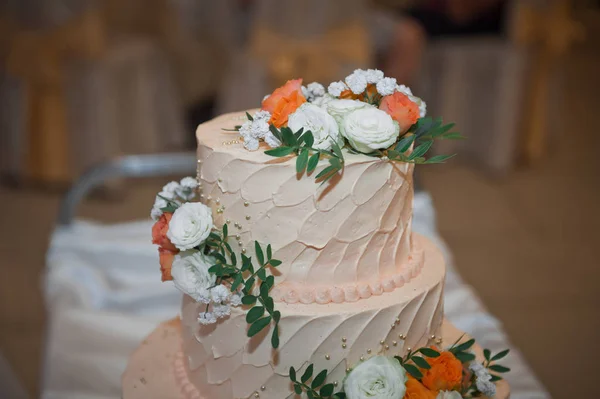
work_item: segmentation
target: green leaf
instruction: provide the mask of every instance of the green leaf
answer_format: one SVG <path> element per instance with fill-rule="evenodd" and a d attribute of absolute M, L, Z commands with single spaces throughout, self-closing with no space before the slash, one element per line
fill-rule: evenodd
<path fill-rule="evenodd" d="M 311 131 L 307 131 L 302 137 L 304 138 L 304 142 L 306 147 L 312 147 L 314 143 L 314 136 L 312 132 Z"/>
<path fill-rule="evenodd" d="M 301 385 L 296 383 L 295 385 L 294 383 L 294 390 L 297 395 L 301 395 L 302 393 L 302 387 Z"/>
<path fill-rule="evenodd" d="M 510 371 L 510 368 L 506 367 L 496 364 L 489 366 L 489 369 L 493 371 L 501 373 L 505 373 Z"/>
<path fill-rule="evenodd" d="M 441 139 L 454 140 L 462 140 L 467 138 L 463 136 L 462 135 L 462 134 L 458 132 L 451 132 L 440 137 Z"/>
<path fill-rule="evenodd" d="M 253 295 L 246 295 L 242 297 L 242 303 L 245 305 L 251 305 L 255 303 L 256 303 L 257 298 Z"/>
<path fill-rule="evenodd" d="M 337 399 L 346 399 L 346 397 L 345 393 L 341 392 L 339 392 L 334 395 L 334 398 Z"/>
<path fill-rule="evenodd" d="M 289 127 L 283 127 L 281 130 L 282 137 L 283 139 L 283 143 L 287 146 L 295 147 L 298 145 L 298 141 L 292 131 Z"/>
<path fill-rule="evenodd" d="M 338 144 L 334 141 L 332 144 L 332 150 L 333 152 L 336 156 L 338 158 L 341 160 L 345 159 L 344 158 L 342 151 Z"/>
<path fill-rule="evenodd" d="M 232 283 L 231 288 L 231 292 L 232 292 L 236 291 L 243 281 L 243 277 L 241 273 L 238 273 L 235 277 Z"/>
<path fill-rule="evenodd" d="M 265 151 L 265 154 L 276 157 L 282 157 L 286 156 L 290 154 L 294 151 L 294 148 L 285 146 L 281 146 L 279 147 L 273 148 Z"/>
<path fill-rule="evenodd" d="M 261 306 L 256 306 L 251 309 L 250 309 L 246 315 L 246 321 L 249 325 L 253 323 L 264 315 L 265 308 Z"/>
<path fill-rule="evenodd" d="M 233 266 L 236 266 L 237 264 L 237 258 L 234 252 L 231 252 L 230 255 L 231 262 Z"/>
<path fill-rule="evenodd" d="M 404 363 L 403 366 L 408 373 L 415 378 L 420 380 L 423 376 L 422 374 L 416 366 L 409 364 Z"/>
<path fill-rule="evenodd" d="M 282 264 L 282 261 L 275 259 L 271 259 L 269 262 L 270 265 L 274 267 L 276 267 Z"/>
<path fill-rule="evenodd" d="M 395 147 L 395 150 L 401 153 L 403 153 L 407 151 L 413 143 L 417 137 L 413 134 L 408 134 L 404 136 L 398 142 Z"/>
<path fill-rule="evenodd" d="M 430 369 L 431 367 L 425 359 L 419 356 L 414 356 L 410 358 L 417 366 L 423 369 Z"/>
<path fill-rule="evenodd" d="M 226 238 L 228 235 L 228 226 L 226 222 L 224 225 L 223 223 L 222 230 L 223 238 Z"/>
<path fill-rule="evenodd" d="M 325 369 L 319 373 L 315 376 L 311 384 L 311 389 L 315 389 L 320 386 L 324 383 L 327 376 L 327 370 Z"/>
<path fill-rule="evenodd" d="M 309 153 L 309 151 L 307 148 L 303 148 L 297 158 L 296 163 L 296 171 L 298 174 L 302 174 L 305 170 L 307 165 Z"/>
<path fill-rule="evenodd" d="M 491 376 L 491 380 L 489 381 L 494 382 L 504 379 L 501 376 L 492 374 Z"/>
<path fill-rule="evenodd" d="M 505 357 L 510 351 L 511 350 L 508 349 L 504 350 L 495 355 L 491 358 L 491 361 L 496 361 L 501 359 Z"/>
<path fill-rule="evenodd" d="M 325 397 L 329 397 L 333 394 L 334 388 L 334 384 L 332 383 L 331 383 L 324 385 L 319 392 L 320 396 Z"/>
<path fill-rule="evenodd" d="M 451 349 L 451 353 L 455 353 L 468 350 L 469 349 L 474 345 L 475 341 L 475 339 L 471 339 L 467 341 L 459 345 L 458 345 Z"/>
<path fill-rule="evenodd" d="M 292 365 L 289 370 L 289 374 L 290 378 L 293 382 L 296 382 L 296 371 Z"/>
<path fill-rule="evenodd" d="M 269 129 L 272 134 L 281 142 L 283 142 L 282 136 L 280 131 L 273 125 L 269 125 Z"/>
<path fill-rule="evenodd" d="M 319 172 L 315 178 L 317 180 L 318 180 L 325 177 L 330 174 L 333 173 L 337 172 L 338 169 L 331 165 L 322 170 L 320 173 Z"/>
<path fill-rule="evenodd" d="M 248 337 L 252 337 L 265 328 L 271 321 L 271 316 L 267 316 L 257 320 L 252 324 L 248 330 L 248 334 L 247 332 Z"/>
<path fill-rule="evenodd" d="M 425 347 L 424 347 L 420 349 L 416 352 L 419 352 L 425 356 L 431 358 L 435 358 L 440 356 L 440 353 L 437 351 L 433 349 Z"/>
<path fill-rule="evenodd" d="M 270 297 L 264 298 L 264 303 L 266 308 L 269 312 L 269 313 L 273 312 L 274 308 L 274 302 L 273 298 L 269 296 Z"/>
<path fill-rule="evenodd" d="M 272 248 L 271 244 L 268 244 L 267 249 L 267 259 L 270 260 L 271 260 L 272 256 Z"/>
<path fill-rule="evenodd" d="M 257 273 L 258 278 L 263 281 L 265 281 L 267 277 L 266 272 L 267 271 L 263 268 L 261 268 Z"/>
<path fill-rule="evenodd" d="M 457 154 L 454 154 L 450 155 L 437 155 L 430 158 L 425 161 L 424 163 L 427 164 L 442 163 L 451 158 L 455 156 Z"/>
<path fill-rule="evenodd" d="M 313 393 L 313 391 L 307 391 L 307 395 L 309 399 L 316 399 Z"/>
<path fill-rule="evenodd" d="M 301 382 L 304 383 L 310 379 L 313 373 L 313 364 L 310 364 L 305 371 L 301 377 Z"/>
<path fill-rule="evenodd" d="M 456 355 L 454 356 L 462 363 L 466 363 L 475 360 L 476 356 L 472 353 L 468 352 L 458 352 L 454 354 Z"/>
<path fill-rule="evenodd" d="M 485 360 L 489 361 L 490 360 L 491 352 L 489 349 L 484 349 L 483 353 L 484 355 Z"/>
<path fill-rule="evenodd" d="M 304 128 L 300 128 L 299 130 L 294 133 L 294 135 L 298 141 L 298 145 L 300 145 L 303 141 L 305 139 L 300 140 L 301 136 L 302 137 L 304 130 Z"/>
<path fill-rule="evenodd" d="M 250 269 L 251 263 L 251 259 L 245 255 L 243 254 L 241 254 L 242 260 L 242 264 L 241 271 L 251 270 Z"/>
<path fill-rule="evenodd" d="M 281 315 L 280 311 L 274 311 L 272 315 L 273 318 L 276 323 L 278 323 L 281 317 Z"/>
<path fill-rule="evenodd" d="M 276 349 L 278 348 L 279 344 L 279 328 L 277 324 L 276 324 L 273 331 L 271 338 L 271 343 L 273 348 Z"/>
<path fill-rule="evenodd" d="M 266 300 L 268 297 L 269 299 L 269 286 L 264 283 L 263 282 L 260 286 L 260 297 L 264 300 Z"/>
<path fill-rule="evenodd" d="M 413 160 L 422 156 L 430 149 L 433 144 L 433 141 L 427 141 L 423 143 L 414 148 L 413 152 L 408 156 L 408 160 Z"/>
<path fill-rule="evenodd" d="M 250 293 L 255 282 L 255 278 L 253 277 L 251 277 L 247 280 L 246 280 L 244 289 L 245 293 Z"/>
<path fill-rule="evenodd" d="M 217 252 L 214 252 L 210 254 L 217 259 L 220 262 L 224 264 L 228 263 L 227 262 L 224 256 L 221 254 Z"/>
<path fill-rule="evenodd" d="M 256 242 L 255 240 L 255 251 L 257 258 L 258 261 L 261 266 L 264 265 L 264 255 L 261 247 L 257 240 Z"/>
<path fill-rule="evenodd" d="M 309 158 L 308 163 L 307 172 L 308 174 L 312 173 L 315 169 L 319 161 L 320 156 L 320 152 L 316 152 Z"/>
<path fill-rule="evenodd" d="M 339 171 L 342 167 L 342 161 L 338 158 L 330 158 L 329 161 L 330 165 L 336 167 Z"/>
<path fill-rule="evenodd" d="M 274 277 L 273 275 L 269 275 L 264 281 L 265 283 L 269 288 L 270 290 L 273 287 L 274 283 Z"/>
<path fill-rule="evenodd" d="M 253 121 L 253 117 L 247 112 L 245 113 L 247 118 L 249 121 Z"/>

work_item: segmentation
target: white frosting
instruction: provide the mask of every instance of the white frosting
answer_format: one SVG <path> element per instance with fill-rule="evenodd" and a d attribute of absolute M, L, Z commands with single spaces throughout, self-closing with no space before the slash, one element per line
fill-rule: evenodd
<path fill-rule="evenodd" d="M 274 158 L 261 151 L 249 152 L 240 144 L 231 144 L 237 134 L 222 130 L 234 128 L 244 113 L 226 114 L 198 127 L 197 134 L 203 202 L 212 207 L 216 226 L 222 225 L 228 218 L 231 222 L 229 231 L 232 236 L 239 234 L 241 239 L 229 238 L 237 248 L 237 240 L 253 256 L 253 240 L 272 245 L 275 257 L 283 262 L 275 284 L 307 285 L 317 290 L 323 287 L 378 281 L 397 276 L 408 263 L 411 247 L 410 220 L 412 212 L 412 165 L 396 163 L 362 155 L 345 153 L 346 164 L 343 176 L 323 185 L 316 184 L 313 177 L 329 163 L 322 159 L 313 175 L 298 177 L 295 171 L 295 158 Z M 303 292 L 305 302 L 308 295 L 316 298 L 316 293 Z M 223 213 L 214 212 L 223 206 Z M 241 228 L 234 227 L 234 223 L 239 223 Z M 318 302 L 327 303 L 322 297 Z"/>

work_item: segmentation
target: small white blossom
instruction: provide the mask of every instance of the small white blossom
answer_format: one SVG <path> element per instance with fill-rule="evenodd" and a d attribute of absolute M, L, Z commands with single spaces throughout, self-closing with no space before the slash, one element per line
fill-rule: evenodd
<path fill-rule="evenodd" d="M 369 84 L 375 84 L 379 82 L 380 80 L 384 78 L 384 74 L 381 70 L 375 69 L 369 69 L 365 71 L 365 76 Z"/>
<path fill-rule="evenodd" d="M 195 197 L 195 190 L 198 184 L 196 179 L 188 176 L 183 178 L 180 182 L 180 185 L 176 191 L 178 196 L 184 200 L 189 201 Z"/>
<path fill-rule="evenodd" d="M 264 96 L 262 100 L 263 103 L 268 97 L 269 99 L 270 95 L 270 94 L 268 94 Z"/>
<path fill-rule="evenodd" d="M 264 136 L 264 140 L 271 148 L 275 148 L 281 146 L 281 142 L 271 131 Z"/>
<path fill-rule="evenodd" d="M 325 90 L 324 86 L 320 83 L 316 82 L 312 82 L 307 85 L 307 88 L 309 92 L 314 97 L 321 97 L 325 95 Z"/>
<path fill-rule="evenodd" d="M 254 120 L 264 120 L 268 121 L 271 117 L 271 113 L 265 110 L 260 110 L 256 112 L 253 117 Z"/>
<path fill-rule="evenodd" d="M 168 204 L 166 200 L 157 196 L 155 199 L 155 202 L 153 206 L 151 211 L 151 215 L 152 219 L 156 221 L 157 220 L 161 217 L 163 213 L 161 209 L 167 207 Z"/>
<path fill-rule="evenodd" d="M 211 294 L 209 289 L 204 288 L 196 289 L 196 293 L 194 297 L 197 301 L 198 302 L 205 304 L 207 304 L 211 303 Z"/>
<path fill-rule="evenodd" d="M 172 195 L 176 194 L 178 190 L 180 187 L 180 183 L 179 183 L 175 181 L 172 181 L 168 183 L 162 188 L 161 192 L 168 193 L 170 193 Z M 172 198 L 170 197 L 164 196 L 167 198 Z"/>
<path fill-rule="evenodd" d="M 376 86 L 377 90 L 380 95 L 385 96 L 393 94 L 396 90 L 397 84 L 397 82 L 395 78 L 386 77 L 382 79 L 376 84 Z"/>
<path fill-rule="evenodd" d="M 270 134 L 269 125 L 268 121 L 270 120 L 271 114 L 267 111 L 259 111 L 255 113 L 252 121 L 248 120 L 242 124 L 239 130 L 240 135 L 244 138 L 244 147 L 249 150 L 254 151 L 258 149 L 259 145 L 259 139 L 263 139 L 266 135 Z"/>
<path fill-rule="evenodd" d="M 333 96 L 335 97 L 339 97 L 343 91 L 347 89 L 348 88 L 345 83 L 341 81 L 331 83 L 328 87 L 328 93 Z"/>
<path fill-rule="evenodd" d="M 181 179 L 180 184 L 180 186 L 194 189 L 196 188 L 198 184 L 196 179 L 193 177 L 189 176 Z"/>
<path fill-rule="evenodd" d="M 487 372 L 485 368 L 482 364 L 476 362 L 472 362 L 469 366 L 469 370 L 470 370 L 476 375 L 478 375 L 482 373 L 486 373 Z"/>
<path fill-rule="evenodd" d="M 173 200 L 176 198 L 176 194 L 175 191 L 166 191 L 164 190 L 160 192 L 159 191 L 158 196 L 168 200 Z"/>
<path fill-rule="evenodd" d="M 217 322 L 217 319 L 215 315 L 211 312 L 201 312 L 198 318 L 198 322 L 203 325 L 208 325 L 213 324 Z"/>
<path fill-rule="evenodd" d="M 233 306 L 238 306 L 242 305 L 241 296 L 238 294 L 232 294 L 230 298 L 230 304 Z"/>
<path fill-rule="evenodd" d="M 459 392 L 455 391 L 440 391 L 436 397 L 436 399 L 462 399 L 462 395 Z"/>
<path fill-rule="evenodd" d="M 218 318 L 224 318 L 230 315 L 231 313 L 231 306 L 228 304 L 217 304 L 213 305 L 213 311 L 214 315 Z"/>
<path fill-rule="evenodd" d="M 229 299 L 230 295 L 230 290 L 225 286 L 221 284 L 221 285 L 216 286 L 211 289 L 211 297 L 213 302 L 216 303 L 221 303 L 225 302 Z"/>
<path fill-rule="evenodd" d="M 424 101 L 420 98 L 415 96 L 409 95 L 409 99 L 418 105 L 419 107 L 420 118 L 425 117 L 427 109 L 425 101 Z"/>
<path fill-rule="evenodd" d="M 327 110 L 327 105 L 328 103 L 336 98 L 327 93 L 326 94 L 313 100 L 312 104 L 319 106 L 324 109 Z"/>
<path fill-rule="evenodd" d="M 493 382 L 482 379 L 478 377 L 476 380 L 476 386 L 478 390 L 486 396 L 491 397 L 495 396 L 496 392 L 496 386 Z"/>
<path fill-rule="evenodd" d="M 366 89 L 368 84 L 366 74 L 365 76 L 365 71 L 358 69 L 344 79 L 346 84 L 354 94 L 359 94 L 363 93 Z"/>

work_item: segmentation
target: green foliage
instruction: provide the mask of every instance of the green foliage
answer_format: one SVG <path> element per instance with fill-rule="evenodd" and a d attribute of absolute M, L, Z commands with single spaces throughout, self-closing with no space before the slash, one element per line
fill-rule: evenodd
<path fill-rule="evenodd" d="M 241 266 L 236 255 L 227 241 L 228 237 L 228 225 L 224 224 L 221 232 L 211 232 L 206 242 L 206 247 L 210 255 L 216 259 L 216 264 L 210 267 L 208 271 L 217 275 L 217 284 L 229 281 L 232 293 L 242 287 L 242 304 L 249 307 L 246 317 L 246 321 L 249 325 L 247 333 L 248 337 L 252 337 L 273 323 L 271 341 L 273 348 L 279 347 L 279 323 L 281 315 L 279 311 L 275 310 L 274 301 L 269 292 L 274 287 L 274 277 L 269 271 L 283 263 L 279 260 L 272 258 L 272 247 L 268 245 L 265 252 L 259 243 L 255 241 L 255 249 L 258 265 L 254 264 L 252 259 L 244 254 L 240 253 Z M 259 294 L 255 295 L 254 287 L 258 287 Z"/>
<path fill-rule="evenodd" d="M 430 365 L 425 358 L 435 358 L 440 356 L 439 352 L 431 348 L 424 347 L 413 351 L 409 351 L 404 357 L 396 356 L 395 357 L 409 374 L 418 380 L 420 380 L 423 376 L 421 369 L 430 369 Z M 420 353 L 423 356 L 419 356 Z"/>
<path fill-rule="evenodd" d="M 298 395 L 305 393 L 308 398 L 317 399 L 346 399 L 346 395 L 342 392 L 334 393 L 335 387 L 333 383 L 326 383 L 327 375 L 327 370 L 325 369 L 321 371 L 313 377 L 314 366 L 311 364 L 307 366 L 299 381 L 297 378 L 297 371 L 294 367 L 290 367 L 289 374 L 291 382 L 292 380 L 294 392 Z"/>
<path fill-rule="evenodd" d="M 327 181 L 342 171 L 344 167 L 344 159 L 342 151 L 338 144 L 334 143 L 330 152 L 313 148 L 314 140 L 314 136 L 312 132 L 301 129 L 295 133 L 288 127 L 283 127 L 279 129 L 270 124 L 270 132 L 281 141 L 282 145 L 265 151 L 265 154 L 275 157 L 285 157 L 293 154 L 297 156 L 296 161 L 296 172 L 300 177 L 304 174 L 311 175 L 315 170 L 321 157 L 327 158 L 329 162 L 328 166 L 315 176 L 315 180 L 322 183 Z"/>

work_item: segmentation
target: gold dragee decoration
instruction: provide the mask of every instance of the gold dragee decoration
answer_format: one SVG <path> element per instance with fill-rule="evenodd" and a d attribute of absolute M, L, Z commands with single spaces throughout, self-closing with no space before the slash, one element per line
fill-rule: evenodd
<path fill-rule="evenodd" d="M 347 73 L 348 65 L 355 66 L 367 66 L 371 58 L 371 48 L 368 35 L 364 25 L 357 21 L 333 28 L 320 35 L 308 38 L 297 38 L 284 35 L 264 27 L 260 27 L 255 30 L 250 50 L 251 55 L 259 60 L 266 60 L 268 70 L 273 88 L 279 86 L 292 77 L 303 77 L 306 83 L 314 81 L 327 82 L 334 80 Z"/>

